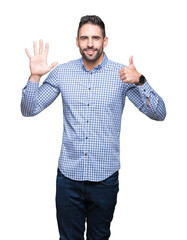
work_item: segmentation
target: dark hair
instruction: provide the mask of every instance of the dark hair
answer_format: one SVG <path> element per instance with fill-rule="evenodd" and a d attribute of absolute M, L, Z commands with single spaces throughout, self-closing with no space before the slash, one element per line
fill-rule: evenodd
<path fill-rule="evenodd" d="M 85 24 L 89 23 L 95 25 L 97 25 L 101 28 L 103 36 L 104 39 L 106 35 L 105 30 L 105 25 L 103 21 L 98 16 L 94 15 L 89 15 L 81 17 L 77 33 L 77 37 L 79 36 L 79 32 L 81 27 Z"/>

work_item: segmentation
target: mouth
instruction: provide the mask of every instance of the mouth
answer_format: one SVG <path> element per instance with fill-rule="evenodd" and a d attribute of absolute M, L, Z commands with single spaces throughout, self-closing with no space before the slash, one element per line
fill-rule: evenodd
<path fill-rule="evenodd" d="M 94 54 L 96 50 L 92 49 L 86 49 L 85 52 L 89 55 L 93 55 Z"/>

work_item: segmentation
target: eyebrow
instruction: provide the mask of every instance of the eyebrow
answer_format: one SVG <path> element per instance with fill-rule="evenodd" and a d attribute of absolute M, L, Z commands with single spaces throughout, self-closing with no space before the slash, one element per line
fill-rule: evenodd
<path fill-rule="evenodd" d="M 92 35 L 94 36 L 90 36 L 93 38 L 102 38 L 98 35 Z M 84 38 L 88 38 L 88 36 L 84 35 L 83 35 L 79 37 L 81 38 L 79 39 Z"/>

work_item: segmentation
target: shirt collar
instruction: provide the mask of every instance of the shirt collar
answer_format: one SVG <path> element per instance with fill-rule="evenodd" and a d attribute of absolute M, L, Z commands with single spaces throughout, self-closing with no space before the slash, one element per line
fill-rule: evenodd
<path fill-rule="evenodd" d="M 98 70 L 105 66 L 108 60 L 108 58 L 106 54 L 104 52 L 104 57 L 100 64 L 98 64 L 94 69 L 93 67 L 92 71 L 95 70 L 93 69 Z M 88 71 L 85 67 L 84 65 L 83 58 L 80 59 L 81 66 L 84 70 Z"/>

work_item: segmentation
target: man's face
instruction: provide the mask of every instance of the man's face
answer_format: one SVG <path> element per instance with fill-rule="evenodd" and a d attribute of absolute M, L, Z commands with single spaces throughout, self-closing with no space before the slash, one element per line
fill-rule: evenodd
<path fill-rule="evenodd" d="M 81 54 L 84 60 L 88 61 L 89 62 L 96 62 L 103 58 L 103 51 L 104 47 L 106 47 L 108 41 L 107 37 L 103 38 L 103 36 L 101 28 L 99 26 L 91 24 L 84 24 L 81 28 L 79 32 L 79 35 L 76 40 L 76 43 L 79 48 Z"/>

